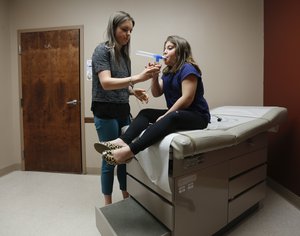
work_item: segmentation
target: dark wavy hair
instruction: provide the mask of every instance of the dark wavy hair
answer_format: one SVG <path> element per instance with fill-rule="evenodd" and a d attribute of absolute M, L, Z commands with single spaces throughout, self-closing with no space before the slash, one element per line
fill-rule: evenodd
<path fill-rule="evenodd" d="M 164 49 L 167 42 L 171 42 L 175 47 L 176 62 L 172 67 L 168 66 L 164 68 L 163 73 L 167 74 L 168 73 L 176 73 L 182 67 L 184 63 L 189 63 L 193 65 L 200 74 L 201 76 L 201 71 L 199 67 L 193 58 L 191 49 L 190 45 L 187 40 L 181 37 L 176 35 L 171 35 L 173 36 L 168 36 L 164 44 Z"/>

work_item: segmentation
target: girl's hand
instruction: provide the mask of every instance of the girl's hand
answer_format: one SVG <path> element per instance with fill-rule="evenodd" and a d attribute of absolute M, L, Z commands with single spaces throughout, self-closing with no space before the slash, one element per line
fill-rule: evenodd
<path fill-rule="evenodd" d="M 135 88 L 137 89 L 133 89 L 133 95 L 143 103 L 146 103 L 147 104 L 149 100 L 149 97 L 145 90 L 146 89 Z"/>

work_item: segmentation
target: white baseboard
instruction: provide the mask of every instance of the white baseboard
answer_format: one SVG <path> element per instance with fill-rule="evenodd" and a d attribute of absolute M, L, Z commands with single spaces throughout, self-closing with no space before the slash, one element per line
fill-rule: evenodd
<path fill-rule="evenodd" d="M 7 167 L 1 168 L 0 169 L 0 177 L 10 173 L 11 172 L 18 170 L 22 170 L 21 165 L 22 164 L 14 164 Z M 87 167 L 86 169 L 86 173 L 83 174 L 99 175 L 99 177 L 101 173 L 101 169 L 99 168 L 91 167 Z"/>
<path fill-rule="evenodd" d="M 278 183 L 270 178 L 267 178 L 267 185 L 270 187 L 284 198 L 300 210 L 300 196 L 299 196 L 295 194 Z"/>
<path fill-rule="evenodd" d="M 14 164 L 7 167 L 3 168 L 0 169 L 0 177 L 10 173 L 11 172 L 18 170 L 21 170 L 21 164 Z"/>

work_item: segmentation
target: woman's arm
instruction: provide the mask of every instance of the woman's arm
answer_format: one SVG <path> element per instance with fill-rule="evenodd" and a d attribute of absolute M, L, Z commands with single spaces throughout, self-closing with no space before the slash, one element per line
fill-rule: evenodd
<path fill-rule="evenodd" d="M 150 66 L 148 67 L 147 67 L 139 74 L 128 77 L 122 78 L 112 78 L 111 75 L 111 71 L 107 70 L 101 71 L 98 73 L 98 77 L 103 89 L 107 90 L 111 90 L 125 88 L 131 86 L 132 86 L 137 83 L 145 81 L 151 78 L 154 73 L 154 75 L 160 72 L 160 67 L 154 66 Z"/>

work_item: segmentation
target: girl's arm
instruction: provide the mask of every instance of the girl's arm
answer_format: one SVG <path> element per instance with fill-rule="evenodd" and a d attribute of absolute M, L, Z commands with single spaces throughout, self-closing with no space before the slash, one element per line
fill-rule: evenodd
<path fill-rule="evenodd" d="M 158 97 L 162 95 L 163 93 L 163 83 L 162 79 L 158 78 L 158 74 L 157 76 L 154 76 L 151 81 L 151 92 L 153 96 L 154 97 Z"/>

